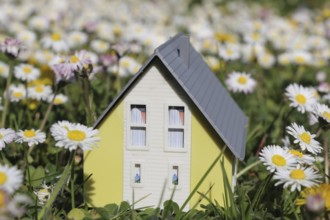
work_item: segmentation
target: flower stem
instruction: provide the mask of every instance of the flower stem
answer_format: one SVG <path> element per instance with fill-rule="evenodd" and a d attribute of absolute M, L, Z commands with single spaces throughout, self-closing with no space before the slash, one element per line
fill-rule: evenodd
<path fill-rule="evenodd" d="M 88 78 L 89 77 L 84 76 L 82 77 L 81 78 L 81 84 L 83 92 L 83 99 L 85 103 L 85 106 L 87 118 L 87 125 L 90 126 L 95 122 L 96 118 L 95 114 L 92 109 L 93 97 L 91 91 L 90 82 Z"/>
<path fill-rule="evenodd" d="M 75 164 L 73 161 L 71 168 L 71 184 L 70 182 L 71 188 L 71 206 L 73 210 L 75 207 L 75 193 L 74 184 L 75 170 L 74 172 L 75 168 Z"/>
<path fill-rule="evenodd" d="M 38 220 L 45 219 L 47 219 L 45 215 L 46 215 L 49 210 L 50 210 L 52 205 L 59 193 L 63 186 L 67 181 L 69 177 L 71 172 L 71 168 L 73 161 L 75 153 L 75 150 L 73 153 L 72 151 L 68 162 L 63 172 L 61 177 L 57 183 L 54 189 L 52 194 L 46 204 L 38 214 Z"/>
<path fill-rule="evenodd" d="M 10 103 L 9 99 L 10 99 L 9 89 L 11 82 L 12 77 L 13 75 L 13 71 L 14 61 L 12 60 L 8 62 L 10 63 L 9 67 L 9 73 L 6 84 L 6 89 L 4 95 L 4 106 L 2 114 L 1 125 L 0 127 L 4 128 L 6 125 L 6 120 L 7 112 L 9 108 Z"/>
<path fill-rule="evenodd" d="M 46 112 L 42 122 L 39 128 L 39 130 L 43 131 L 41 130 L 43 130 L 46 123 L 48 119 L 48 118 L 53 106 L 54 106 L 54 101 L 57 94 L 57 85 L 55 88 L 54 95 L 50 103 L 49 104 Z"/>
<path fill-rule="evenodd" d="M 26 171 L 27 171 L 28 183 L 29 184 L 28 187 L 29 190 L 32 191 L 31 176 L 29 167 L 29 163 L 28 159 L 29 155 L 29 147 L 25 147 L 24 152 L 25 156 L 24 156 L 25 158 L 26 168 L 27 166 Z"/>
<path fill-rule="evenodd" d="M 254 162 L 253 163 L 246 167 L 242 170 L 236 175 L 236 178 L 238 178 L 254 167 L 262 163 L 262 161 L 258 160 Z"/>
<path fill-rule="evenodd" d="M 328 145 L 328 137 L 327 135 L 323 135 L 325 136 L 324 139 L 324 143 L 323 141 L 324 147 L 324 153 L 325 169 L 325 182 L 328 183 L 329 183 L 329 161 L 328 150 L 329 152 Z"/>

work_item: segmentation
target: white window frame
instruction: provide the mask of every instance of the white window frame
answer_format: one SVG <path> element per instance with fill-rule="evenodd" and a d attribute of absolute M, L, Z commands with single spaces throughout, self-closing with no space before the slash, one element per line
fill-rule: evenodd
<path fill-rule="evenodd" d="M 182 180 L 185 178 L 182 178 L 182 174 L 183 164 L 180 162 L 170 162 L 168 166 L 168 188 L 172 190 L 175 188 L 177 190 L 181 190 L 182 188 Z M 172 171 L 174 166 L 177 166 L 178 168 L 178 185 L 174 185 L 172 182 Z"/>
<path fill-rule="evenodd" d="M 139 101 L 135 101 L 133 102 L 127 102 L 126 105 L 126 109 L 125 113 L 126 113 L 125 117 L 126 131 L 126 139 L 125 137 L 126 143 L 126 149 L 129 150 L 140 151 L 144 151 L 149 150 L 149 133 L 150 131 L 149 126 L 150 122 L 149 105 L 145 102 Z M 131 124 L 131 106 L 133 105 L 144 105 L 146 108 L 146 124 L 144 125 L 136 125 L 136 127 L 145 127 L 146 131 L 146 145 L 144 146 L 139 146 L 131 145 L 131 127 L 134 127 L 134 124 Z"/>
<path fill-rule="evenodd" d="M 170 104 L 165 104 L 164 107 L 164 142 L 165 146 L 164 147 L 164 151 L 169 152 L 187 152 L 190 145 L 190 132 L 191 116 L 190 111 L 187 106 L 183 103 L 172 103 Z M 183 148 L 177 148 L 171 147 L 169 146 L 168 135 L 168 131 L 170 128 L 174 128 L 183 129 L 184 135 L 184 143 Z M 182 126 L 170 126 L 169 123 L 169 107 L 173 107 L 183 107 L 184 109 L 184 125 Z"/>
<path fill-rule="evenodd" d="M 144 160 L 135 160 L 131 162 L 131 166 L 130 179 L 131 187 L 136 188 L 143 188 L 145 184 L 145 176 L 146 178 L 145 171 L 145 164 Z M 140 165 L 140 174 L 141 172 L 140 179 L 141 179 L 140 183 L 135 183 L 135 165 L 138 164 Z"/>

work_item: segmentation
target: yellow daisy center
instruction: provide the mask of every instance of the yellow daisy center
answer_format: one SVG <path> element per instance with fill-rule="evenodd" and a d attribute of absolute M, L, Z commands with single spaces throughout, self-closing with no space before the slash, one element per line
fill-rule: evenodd
<path fill-rule="evenodd" d="M 295 98 L 299 105 L 300 104 L 305 104 L 306 102 L 307 101 L 305 96 L 301 94 L 298 94 L 298 96 L 297 94 Z"/>
<path fill-rule="evenodd" d="M 5 70 L 6 69 L 2 66 L 0 66 L 0 73 L 1 75 L 4 74 Z"/>
<path fill-rule="evenodd" d="M 22 98 L 23 97 L 23 93 L 21 92 L 13 92 L 12 95 L 17 98 Z"/>
<path fill-rule="evenodd" d="M 23 66 L 23 70 L 26 74 L 30 74 L 32 72 L 32 68 L 28 66 L 25 66 L 24 68 Z"/>
<path fill-rule="evenodd" d="M 36 132 L 33 130 L 25 130 L 24 132 L 24 136 L 30 138 L 35 137 L 36 136 Z"/>
<path fill-rule="evenodd" d="M 247 83 L 247 78 L 244 76 L 240 76 L 237 81 L 238 83 L 243 84 L 243 85 Z"/>
<path fill-rule="evenodd" d="M 310 144 L 311 140 L 311 135 L 306 132 L 303 132 L 303 133 L 299 135 L 299 138 L 304 142 L 308 144 Z"/>
<path fill-rule="evenodd" d="M 43 86 L 39 85 L 35 87 L 35 91 L 39 93 L 42 93 L 44 91 Z"/>
<path fill-rule="evenodd" d="M 305 58 L 302 56 L 297 56 L 296 58 L 295 56 L 295 61 L 300 64 L 301 64 L 305 62 Z"/>
<path fill-rule="evenodd" d="M 61 98 L 57 97 L 54 99 L 54 103 L 55 105 L 62 104 L 63 103 Z"/>
<path fill-rule="evenodd" d="M 299 169 L 294 169 L 296 170 L 292 170 L 290 173 L 290 177 L 293 179 L 301 180 L 305 179 L 305 174 L 303 170 Z"/>
<path fill-rule="evenodd" d="M 272 156 L 272 163 L 276 165 L 277 166 L 285 166 L 286 164 L 286 160 L 283 156 L 276 154 Z"/>
<path fill-rule="evenodd" d="M 234 53 L 234 51 L 230 49 L 227 49 L 227 54 L 229 55 L 233 55 Z"/>
<path fill-rule="evenodd" d="M 0 140 L 4 137 L 2 136 L 4 135 L 0 134 Z"/>
<path fill-rule="evenodd" d="M 260 37 L 259 33 L 256 33 L 256 32 L 252 34 L 252 39 L 256 41 L 260 39 Z"/>
<path fill-rule="evenodd" d="M 330 120 L 330 112 L 326 112 L 326 111 L 322 113 L 322 116 L 327 119 Z"/>
<path fill-rule="evenodd" d="M 6 173 L 2 172 L 0 172 L 0 186 L 5 184 L 7 180 L 7 176 Z"/>
<path fill-rule="evenodd" d="M 4 191 L 0 190 L 0 208 L 5 207 L 6 203 L 6 193 L 5 195 Z"/>
<path fill-rule="evenodd" d="M 297 157 L 302 158 L 303 157 L 303 153 L 299 152 L 301 151 L 293 150 L 288 151 L 293 155 Z"/>
<path fill-rule="evenodd" d="M 86 138 L 86 134 L 82 131 L 78 130 L 72 130 L 68 131 L 67 137 L 71 140 L 76 141 L 82 141 Z"/>
<path fill-rule="evenodd" d="M 79 58 L 76 56 L 74 55 L 70 57 L 70 61 L 73 63 L 75 63 L 79 62 Z"/>
<path fill-rule="evenodd" d="M 54 33 L 51 35 L 51 39 L 54 41 L 60 41 L 62 37 L 61 36 L 59 33 Z"/>
<path fill-rule="evenodd" d="M 122 67 L 127 68 L 130 66 L 130 62 L 126 60 L 122 62 Z"/>

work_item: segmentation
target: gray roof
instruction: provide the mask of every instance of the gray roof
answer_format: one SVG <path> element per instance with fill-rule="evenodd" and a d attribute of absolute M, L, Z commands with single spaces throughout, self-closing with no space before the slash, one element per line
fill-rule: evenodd
<path fill-rule="evenodd" d="M 201 56 L 191 45 L 188 37 L 182 34 L 178 34 L 170 39 L 165 43 L 158 47 L 152 55 L 128 83 L 121 92 L 106 109 L 98 119 L 93 127 L 97 127 L 107 114 L 115 105 L 136 80 L 156 57 L 158 57 L 192 101 L 202 113 L 213 128 L 232 152 L 238 159 L 243 160 L 245 156 L 246 131 L 247 127 L 248 119 L 215 75 L 210 69 Z"/>

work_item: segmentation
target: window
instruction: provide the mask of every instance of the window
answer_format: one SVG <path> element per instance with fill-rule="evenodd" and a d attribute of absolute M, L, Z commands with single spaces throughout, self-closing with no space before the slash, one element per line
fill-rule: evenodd
<path fill-rule="evenodd" d="M 168 188 L 171 189 L 181 190 L 182 189 L 182 185 L 184 181 L 182 177 L 182 171 L 183 167 L 182 163 L 177 161 L 175 162 L 173 161 L 168 164 Z"/>
<path fill-rule="evenodd" d="M 168 147 L 173 148 L 184 148 L 184 126 L 185 122 L 184 113 L 184 107 L 170 106 L 168 108 Z"/>
<path fill-rule="evenodd" d="M 146 146 L 146 123 L 147 119 L 146 110 L 146 105 L 131 105 L 130 112 L 130 145 L 133 146 Z"/>
<path fill-rule="evenodd" d="M 134 187 L 138 187 L 136 188 L 144 187 L 145 177 L 144 165 L 144 161 L 142 160 L 138 160 L 136 161 L 132 161 L 131 164 L 131 174 L 130 172 L 131 186 Z"/>

